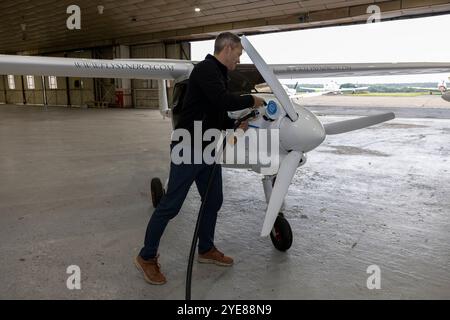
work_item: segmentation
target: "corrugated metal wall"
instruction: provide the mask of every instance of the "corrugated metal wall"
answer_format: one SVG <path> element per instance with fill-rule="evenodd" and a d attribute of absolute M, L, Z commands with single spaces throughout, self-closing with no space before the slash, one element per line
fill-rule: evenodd
<path fill-rule="evenodd" d="M 67 89 L 66 84 L 66 78 L 60 77 L 56 77 L 57 83 L 57 89 L 50 89 L 49 82 L 49 77 L 45 77 L 46 90 L 47 104 L 49 105 L 64 106 L 68 105 Z"/>
<path fill-rule="evenodd" d="M 98 102 L 108 103 L 108 105 L 113 105 L 115 102 L 115 83 L 114 79 L 96 78 L 94 80 L 94 90 L 95 100 Z M 102 48 L 96 48 L 92 50 L 92 59 L 113 59 L 113 47 L 104 47 Z"/>
<path fill-rule="evenodd" d="M 7 86 L 6 93 L 6 99 L 7 103 L 12 104 L 23 104 L 24 102 L 22 88 L 22 76 L 14 76 L 15 89 L 9 89 L 7 80 L 7 76 L 4 76 L 5 80 L 5 85 Z"/>
<path fill-rule="evenodd" d="M 141 59 L 144 58 L 159 58 L 182 59 L 190 59 L 190 45 L 187 41 L 182 43 L 168 44 L 161 43 L 148 45 L 130 46 L 130 54 L 131 58 Z M 158 108 L 159 104 L 158 95 L 158 84 L 156 80 L 132 80 L 133 99 L 133 103 L 136 108 Z M 169 101 L 171 101 L 172 91 L 169 82 L 168 97 Z"/>
<path fill-rule="evenodd" d="M 94 79 L 90 78 L 71 78 L 57 77 L 57 89 L 50 89 L 49 77 L 34 76 L 34 89 L 28 88 L 27 75 L 19 76 L 14 76 L 15 88 L 9 89 L 7 75 L 2 75 L 2 81 L 0 81 L 0 102 L 12 104 L 44 105 L 44 92 L 43 90 L 45 82 L 45 89 L 46 101 L 48 105 L 57 105 L 64 106 L 68 105 L 70 100 L 70 105 L 76 107 L 86 106 L 93 103 L 94 99 Z M 91 58 L 92 52 L 88 50 L 65 54 L 55 54 L 51 56 L 65 56 L 70 57 Z M 69 85 L 69 92 L 67 92 L 67 82 Z"/>
<path fill-rule="evenodd" d="M 93 105 L 95 100 L 94 95 L 94 78 L 78 78 L 70 77 L 69 80 L 69 87 L 70 101 L 72 106 L 77 106 L 84 107 L 89 105 Z M 82 50 L 84 51 L 73 52 L 67 53 L 66 57 L 75 58 L 92 58 L 92 50 Z"/>
<path fill-rule="evenodd" d="M 34 89 L 31 89 L 28 87 L 27 76 L 24 76 L 24 84 L 25 91 L 24 89 L 26 103 L 32 105 L 42 105 L 44 104 L 43 95 L 43 88 L 42 81 L 40 76 L 30 76 L 32 80 L 34 83 Z"/>

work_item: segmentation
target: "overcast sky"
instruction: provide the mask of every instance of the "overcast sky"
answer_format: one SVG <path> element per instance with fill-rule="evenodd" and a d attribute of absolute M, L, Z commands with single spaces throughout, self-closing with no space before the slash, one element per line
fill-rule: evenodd
<path fill-rule="evenodd" d="M 377 23 L 303 30 L 252 36 L 248 37 L 267 63 L 333 63 L 382 62 L 450 62 L 450 14 L 432 17 L 391 21 Z M 432 75 L 344 78 L 334 79 L 341 83 L 347 82 L 372 83 L 403 82 L 436 82 L 448 78 L 450 74 L 436 74 Z M 203 60 L 207 53 L 212 53 L 214 40 L 208 41 L 192 42 L 191 48 L 192 60 Z M 324 83 L 331 79 L 305 79 L 300 81 L 304 83 Z M 241 58 L 241 63 L 251 63 L 249 57 L 244 53 Z M 296 83 L 288 79 L 285 83 Z"/>

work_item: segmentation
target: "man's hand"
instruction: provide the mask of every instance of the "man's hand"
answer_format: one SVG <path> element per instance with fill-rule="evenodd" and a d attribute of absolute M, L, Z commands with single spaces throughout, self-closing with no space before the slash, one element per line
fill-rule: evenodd
<path fill-rule="evenodd" d="M 238 129 L 242 129 L 244 132 L 247 131 L 249 126 L 248 122 L 250 121 L 246 120 L 244 121 L 239 125 Z"/>
<path fill-rule="evenodd" d="M 253 108 L 257 108 L 263 106 L 264 106 L 265 102 L 265 100 L 261 98 L 254 95 L 252 95 L 252 96 L 254 100 L 254 104 Z"/>

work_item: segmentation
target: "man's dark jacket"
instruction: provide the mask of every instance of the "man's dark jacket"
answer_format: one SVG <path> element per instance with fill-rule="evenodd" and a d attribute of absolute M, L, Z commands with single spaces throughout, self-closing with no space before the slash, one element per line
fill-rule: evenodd
<path fill-rule="evenodd" d="M 213 56 L 208 54 L 205 59 L 196 65 L 193 69 L 189 78 L 187 91 L 183 103 L 175 129 L 183 128 L 188 130 L 192 134 L 194 130 L 194 121 L 202 121 L 202 130 L 204 133 L 207 129 L 214 128 L 224 130 L 232 127 L 232 122 L 227 115 L 227 111 L 234 111 L 254 106 L 254 101 L 252 95 L 241 96 L 229 93 L 228 90 L 228 72 L 227 68 Z"/>

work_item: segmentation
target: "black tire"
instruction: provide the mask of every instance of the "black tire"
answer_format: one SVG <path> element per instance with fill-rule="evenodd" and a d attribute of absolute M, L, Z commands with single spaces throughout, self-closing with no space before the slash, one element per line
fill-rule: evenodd
<path fill-rule="evenodd" d="M 281 213 L 280 213 L 275 222 L 274 226 L 274 230 L 270 233 L 270 237 L 275 248 L 280 251 L 287 251 L 291 247 L 293 240 L 292 231 L 289 222 L 283 217 Z"/>
<path fill-rule="evenodd" d="M 151 181 L 151 195 L 153 207 L 156 208 L 158 205 L 165 192 L 161 181 L 159 178 L 153 178 Z"/>

